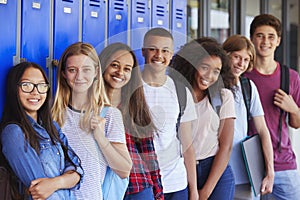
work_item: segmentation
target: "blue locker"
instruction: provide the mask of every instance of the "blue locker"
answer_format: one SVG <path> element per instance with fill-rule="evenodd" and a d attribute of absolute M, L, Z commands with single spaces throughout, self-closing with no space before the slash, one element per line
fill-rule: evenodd
<path fill-rule="evenodd" d="M 143 38 L 145 34 L 149 29 L 150 25 L 150 19 L 149 14 L 150 16 L 150 10 L 148 2 L 150 2 L 147 0 L 132 0 L 131 4 L 131 8 L 130 35 L 130 45 L 131 47 L 134 51 L 136 55 L 138 62 L 141 67 L 144 63 L 144 56 L 143 58 L 142 53 L 141 49 L 143 45 Z"/>
<path fill-rule="evenodd" d="M 79 0 L 55 0 L 54 5 L 54 25 L 53 44 L 54 50 L 53 48 L 54 59 L 59 59 L 65 49 L 70 45 L 74 43 L 79 41 Z"/>
<path fill-rule="evenodd" d="M 187 0 L 179 0 L 181 1 L 176 0 L 172 0 L 171 11 L 171 31 L 174 38 L 174 51 L 177 52 L 180 48 L 180 47 L 186 43 L 187 39 L 187 23 L 186 25 L 187 17 Z"/>
<path fill-rule="evenodd" d="M 14 64 L 14 56 L 16 56 L 16 46 L 17 40 L 16 42 L 17 34 L 17 15 L 18 1 L 14 0 L 8 1 L 0 1 L 0 28 L 1 26 L 0 39 L 1 42 L 0 47 L 0 63 L 1 67 L 0 80 L 0 117 L 2 116 L 3 108 L 5 100 L 5 88 L 6 78 L 8 71 Z"/>
<path fill-rule="evenodd" d="M 46 60 L 49 55 L 49 50 L 50 28 L 50 0 L 27 0 L 22 2 L 22 17 L 21 28 L 22 26 L 21 33 L 21 57 L 28 61 L 37 63 L 42 66 L 47 73 L 48 73 L 46 66 Z"/>
<path fill-rule="evenodd" d="M 79 41 L 79 24 L 81 19 L 79 17 L 79 0 L 54 0 L 54 10 L 53 41 L 53 60 L 59 60 L 62 54 L 67 47 L 72 44 Z M 52 70 L 53 74 L 52 86 L 53 94 L 55 94 L 56 86 L 56 76 L 57 70 L 54 66 Z"/>
<path fill-rule="evenodd" d="M 121 42 L 127 44 L 128 42 L 127 38 L 128 36 L 128 9 L 127 0 L 111 0 L 109 1 L 108 14 L 108 23 L 107 28 L 108 26 L 108 44 L 110 44 L 116 42 Z"/>
<path fill-rule="evenodd" d="M 154 27 L 161 27 L 167 29 L 169 29 L 170 25 L 169 18 L 169 0 L 153 0 L 152 3 L 152 17 L 151 26 Z"/>
<path fill-rule="evenodd" d="M 92 44 L 95 48 L 98 54 L 99 54 L 102 49 L 104 48 L 105 44 L 105 28 L 106 6 L 106 2 L 103 0 L 84 0 L 83 4 L 82 35 L 82 41 L 85 42 Z"/>

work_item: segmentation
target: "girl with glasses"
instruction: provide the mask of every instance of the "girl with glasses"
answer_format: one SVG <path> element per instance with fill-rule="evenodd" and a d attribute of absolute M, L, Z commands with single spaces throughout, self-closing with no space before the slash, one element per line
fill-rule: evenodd
<path fill-rule="evenodd" d="M 45 74 L 41 67 L 34 63 L 24 62 L 12 67 L 7 77 L 6 102 L 1 121 L 1 138 L 2 152 L 12 170 L 22 183 L 26 190 L 29 194 L 28 199 L 75 199 L 73 191 L 79 188 L 80 181 L 83 175 L 83 170 L 80 164 L 80 160 L 70 147 L 66 138 L 57 124 L 52 121 L 50 110 L 51 93 L 49 89 L 49 83 Z"/>

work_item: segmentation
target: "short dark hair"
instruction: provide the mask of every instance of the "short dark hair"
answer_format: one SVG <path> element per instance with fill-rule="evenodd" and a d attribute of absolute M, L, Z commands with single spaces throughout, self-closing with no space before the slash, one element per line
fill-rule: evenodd
<path fill-rule="evenodd" d="M 257 15 L 253 20 L 250 25 L 250 37 L 252 37 L 256 29 L 257 28 L 265 25 L 273 27 L 275 29 L 278 36 L 279 37 L 281 37 L 282 33 L 282 26 L 280 20 L 274 16 L 270 14 L 260 14 L 262 15 Z"/>
<path fill-rule="evenodd" d="M 170 38 L 173 42 L 174 40 L 172 34 L 167 30 L 163 28 L 159 28 L 160 27 L 156 28 L 153 28 L 146 32 L 146 34 L 144 36 L 144 43 L 146 39 L 151 36 L 158 36 Z"/>

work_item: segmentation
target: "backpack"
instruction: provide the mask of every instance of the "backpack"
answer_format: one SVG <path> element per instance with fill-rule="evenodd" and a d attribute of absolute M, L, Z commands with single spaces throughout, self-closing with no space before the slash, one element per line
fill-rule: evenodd
<path fill-rule="evenodd" d="M 104 180 L 102 185 L 103 199 L 103 200 L 114 199 L 116 200 L 121 199 L 119 200 L 123 199 L 129 183 L 129 178 L 125 178 L 123 179 L 118 176 L 108 165 L 107 168 Z M 108 109 L 108 108 L 106 105 L 101 111 L 100 116 L 104 118 Z"/>
<path fill-rule="evenodd" d="M 26 198 L 25 193 L 21 194 L 19 190 L 20 188 L 24 189 L 21 182 L 15 174 L 9 165 L 3 154 L 0 149 L 0 188 L 1 200 L 22 200 Z"/>

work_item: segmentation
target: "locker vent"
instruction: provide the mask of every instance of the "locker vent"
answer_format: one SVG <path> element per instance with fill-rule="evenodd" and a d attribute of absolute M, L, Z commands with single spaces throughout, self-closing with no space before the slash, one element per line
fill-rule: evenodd
<path fill-rule="evenodd" d="M 100 0 L 90 0 L 90 1 L 89 5 L 92 6 L 96 7 L 100 7 Z"/>
<path fill-rule="evenodd" d="M 73 3 L 73 0 L 63 0 L 61 1 L 66 2 Z"/>
<path fill-rule="evenodd" d="M 175 12 L 176 18 L 177 19 L 178 19 L 182 20 L 184 15 L 184 11 L 181 9 L 176 9 L 176 14 Z"/>
<path fill-rule="evenodd" d="M 156 8 L 156 12 L 158 16 L 164 17 L 165 15 L 165 7 L 163 6 L 157 5 Z"/>
<path fill-rule="evenodd" d="M 145 14 L 146 3 L 142 2 L 136 2 L 136 9 L 137 13 Z"/>
<path fill-rule="evenodd" d="M 125 4 L 124 0 L 115 0 L 114 3 L 113 7 L 114 7 L 115 10 L 123 11 L 125 6 Z"/>

